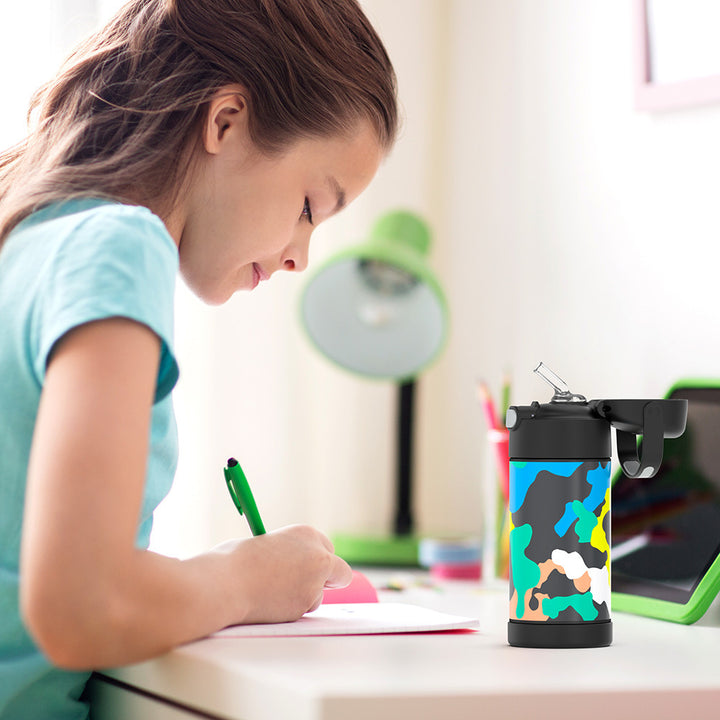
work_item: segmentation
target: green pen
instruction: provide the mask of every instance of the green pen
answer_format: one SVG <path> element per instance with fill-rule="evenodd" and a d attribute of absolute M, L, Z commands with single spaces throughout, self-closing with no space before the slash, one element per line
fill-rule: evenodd
<path fill-rule="evenodd" d="M 254 536 L 265 534 L 266 532 L 247 479 L 238 461 L 234 458 L 230 458 L 224 470 L 224 474 L 228 489 L 238 512 L 245 517 Z"/>

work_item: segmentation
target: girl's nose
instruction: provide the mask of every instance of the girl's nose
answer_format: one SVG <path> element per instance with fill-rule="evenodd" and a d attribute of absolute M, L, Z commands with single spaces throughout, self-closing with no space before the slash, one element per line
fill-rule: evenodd
<path fill-rule="evenodd" d="M 310 237 L 308 236 L 298 241 L 291 244 L 286 251 L 282 261 L 282 269 L 293 272 L 301 272 L 305 270 L 308 264 L 308 250 Z"/>

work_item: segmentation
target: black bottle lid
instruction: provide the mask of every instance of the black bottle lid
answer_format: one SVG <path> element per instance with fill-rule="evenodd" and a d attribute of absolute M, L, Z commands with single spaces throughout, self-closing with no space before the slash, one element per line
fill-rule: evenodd
<path fill-rule="evenodd" d="M 517 460 L 602 460 L 611 458 L 611 425 L 616 429 L 618 456 L 624 473 L 629 477 L 649 478 L 656 474 L 662 461 L 664 439 L 679 437 L 685 430 L 688 400 L 682 399 L 604 399 L 588 401 L 584 396 L 572 393 L 566 383 L 541 362 L 534 371 L 555 390 L 551 403 L 543 404 L 535 402 L 529 406 L 512 406 L 507 410 L 506 425 L 509 430 L 509 458 Z M 642 452 L 638 447 L 638 438 L 641 434 L 643 438 Z"/>
<path fill-rule="evenodd" d="M 512 406 L 507 410 L 506 425 L 509 430 L 509 456 L 511 460 L 576 460 L 609 459 L 612 451 L 611 442 L 610 422 L 596 413 L 593 404 L 586 402 L 553 402 L 542 404 L 534 402 L 529 406 Z"/>

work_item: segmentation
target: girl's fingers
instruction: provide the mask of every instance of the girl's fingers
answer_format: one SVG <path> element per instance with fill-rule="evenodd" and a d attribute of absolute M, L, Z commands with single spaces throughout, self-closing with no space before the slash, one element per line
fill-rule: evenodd
<path fill-rule="evenodd" d="M 352 577 L 352 569 L 343 559 L 337 556 L 333 556 L 330 573 L 325 582 L 325 587 L 332 588 L 343 588 L 350 584 Z"/>

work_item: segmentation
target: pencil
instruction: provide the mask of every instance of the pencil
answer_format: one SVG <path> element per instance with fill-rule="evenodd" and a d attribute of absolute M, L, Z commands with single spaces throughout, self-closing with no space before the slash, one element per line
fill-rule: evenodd
<path fill-rule="evenodd" d="M 486 383 L 478 379 L 476 384 L 477 388 L 478 398 L 485 415 L 486 422 L 489 429 L 495 430 L 499 429 L 499 425 L 495 407 L 493 400 Z"/>
<path fill-rule="evenodd" d="M 499 485 L 499 489 L 507 502 L 509 498 L 509 473 L 507 449 L 507 432 L 504 427 L 504 423 L 500 423 L 496 414 L 495 406 L 487 385 L 484 381 L 478 379 L 477 384 L 478 397 L 483 409 L 488 427 L 488 438 L 495 449 Z"/>
<path fill-rule="evenodd" d="M 511 387 L 511 377 L 509 372 L 506 372 L 503 379 L 501 399 L 501 410 L 503 414 L 499 420 L 503 423 L 507 412 L 510 405 Z"/>

